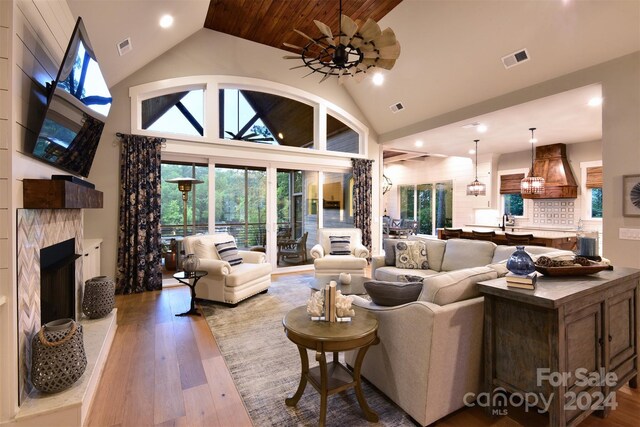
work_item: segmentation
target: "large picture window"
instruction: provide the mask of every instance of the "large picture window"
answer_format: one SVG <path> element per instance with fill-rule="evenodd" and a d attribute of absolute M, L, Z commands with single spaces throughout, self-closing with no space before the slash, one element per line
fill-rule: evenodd
<path fill-rule="evenodd" d="M 292 153 L 330 152 L 339 158 L 367 157 L 368 128 L 348 112 L 317 95 L 289 86 L 271 81 L 235 76 L 211 76 L 181 77 L 143 84 L 129 88 L 132 115 L 131 130 L 144 135 L 168 138 L 168 145 L 177 140 L 211 143 L 227 146 L 236 145 L 246 147 L 246 142 L 254 143 L 260 149 L 269 149 Z"/>
<path fill-rule="evenodd" d="M 221 109 L 220 114 L 220 138 L 225 139 L 248 141 L 264 144 L 310 148 L 314 148 L 314 111 L 313 107 L 293 99 L 271 94 L 270 93 L 236 89 L 221 89 L 219 93 Z"/>
<path fill-rule="evenodd" d="M 182 235 L 184 222 L 182 193 L 178 189 L 177 184 L 164 182 L 169 179 L 180 178 L 195 178 L 204 182 L 201 184 L 196 184 L 188 194 L 187 213 L 187 235 L 207 232 L 208 228 L 209 209 L 208 204 L 209 200 L 208 193 L 208 165 L 192 163 L 162 162 L 161 167 L 162 184 L 161 197 L 161 233 L 164 239 Z"/>

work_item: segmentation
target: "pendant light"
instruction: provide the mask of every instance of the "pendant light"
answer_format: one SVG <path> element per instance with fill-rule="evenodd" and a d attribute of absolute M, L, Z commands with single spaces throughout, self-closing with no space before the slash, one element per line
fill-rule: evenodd
<path fill-rule="evenodd" d="M 540 194 L 544 192 L 545 184 L 544 178 L 535 176 L 534 173 L 534 145 L 537 141 L 534 136 L 534 132 L 537 128 L 530 128 L 531 134 L 531 138 L 530 140 L 532 153 L 531 156 L 531 168 L 528 176 L 521 180 L 521 194 Z"/>
<path fill-rule="evenodd" d="M 476 197 L 480 195 L 482 196 L 486 195 L 486 185 L 478 181 L 478 175 L 477 171 L 478 161 L 477 163 L 478 144 L 479 140 L 474 140 L 475 144 L 475 180 L 471 183 L 467 185 L 467 190 L 466 194 L 476 196 Z"/>

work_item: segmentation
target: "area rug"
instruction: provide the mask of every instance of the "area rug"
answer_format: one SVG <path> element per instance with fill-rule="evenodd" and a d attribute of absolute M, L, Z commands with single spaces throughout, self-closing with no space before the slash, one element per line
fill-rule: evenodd
<path fill-rule="evenodd" d="M 300 358 L 296 345 L 286 338 L 282 324 L 283 317 L 290 310 L 305 303 L 311 293 L 308 283 L 312 275 L 283 276 L 273 283 L 266 294 L 258 295 L 242 302 L 236 308 L 200 301 L 199 303 L 251 418 L 257 427 L 270 426 L 312 426 L 318 424 L 319 417 L 320 397 L 312 385 L 308 384 L 302 397 L 295 408 L 285 405 L 285 399 L 294 393 L 299 383 L 300 375 Z M 354 390 L 349 390 L 329 397 L 327 408 L 327 426 L 367 426 L 372 425 L 363 418 Z M 390 426 L 414 426 L 409 417 L 392 402 L 364 381 L 363 390 L 368 404 L 379 416 L 379 425 Z M 309 350 L 310 366 L 317 365 L 314 354 Z"/>

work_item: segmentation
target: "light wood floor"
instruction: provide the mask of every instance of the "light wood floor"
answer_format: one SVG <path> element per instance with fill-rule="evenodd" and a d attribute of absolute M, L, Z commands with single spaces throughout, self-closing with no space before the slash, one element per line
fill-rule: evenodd
<path fill-rule="evenodd" d="M 178 317 L 174 314 L 188 310 L 189 294 L 187 286 L 178 286 L 159 291 L 117 297 L 118 317 L 118 330 L 88 418 L 88 426 L 163 426 L 219 426 L 223 427 L 252 426 L 251 421 L 205 320 L 200 316 Z M 490 426 L 545 425 L 545 416 L 511 410 L 508 417 L 488 418 L 479 407 L 458 411 L 437 422 L 437 426 Z M 637 426 L 640 415 L 640 391 L 625 386 L 618 393 L 618 407 L 606 420 L 591 415 L 581 426 Z M 315 393 L 309 386 L 307 393 Z"/>

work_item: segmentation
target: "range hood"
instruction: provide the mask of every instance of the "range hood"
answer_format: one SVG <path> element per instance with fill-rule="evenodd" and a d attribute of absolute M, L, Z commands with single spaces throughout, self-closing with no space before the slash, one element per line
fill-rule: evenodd
<path fill-rule="evenodd" d="M 559 143 L 549 145 L 536 147 L 533 169 L 534 175 L 545 179 L 545 190 L 540 194 L 522 194 L 522 197 L 528 199 L 544 199 L 577 198 L 577 184 L 566 155 L 566 145 Z"/>

